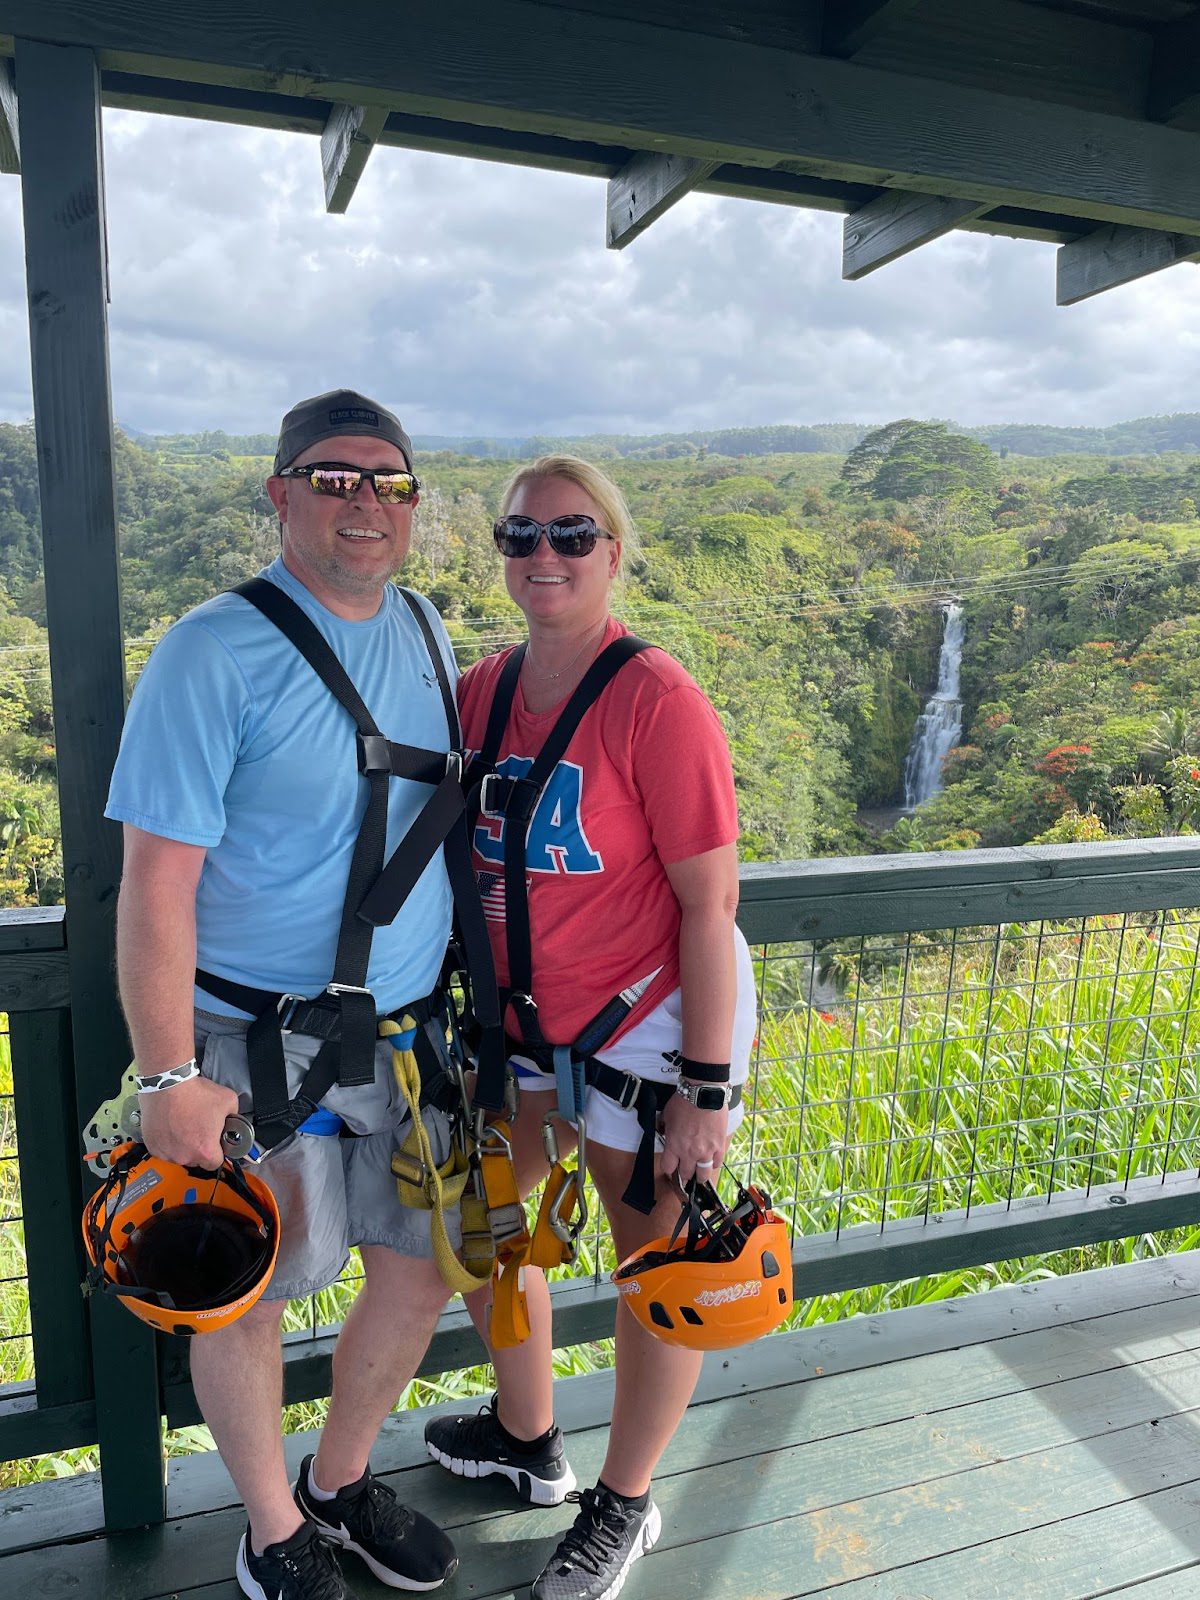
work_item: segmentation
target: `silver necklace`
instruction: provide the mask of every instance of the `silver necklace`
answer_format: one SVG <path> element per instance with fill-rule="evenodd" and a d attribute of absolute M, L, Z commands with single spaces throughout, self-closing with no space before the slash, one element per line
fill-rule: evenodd
<path fill-rule="evenodd" d="M 547 672 L 536 667 L 527 648 L 524 665 L 530 669 L 532 675 L 544 681 L 552 681 L 560 678 L 571 669 L 586 649 L 604 629 L 608 621 L 607 616 L 598 628 L 593 628 L 580 647 L 565 665 L 556 671 Z"/>

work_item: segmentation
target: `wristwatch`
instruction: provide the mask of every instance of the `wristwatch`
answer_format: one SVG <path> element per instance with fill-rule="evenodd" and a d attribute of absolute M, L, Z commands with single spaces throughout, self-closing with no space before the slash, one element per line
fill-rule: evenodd
<path fill-rule="evenodd" d="M 683 1099 L 698 1109 L 706 1111 L 719 1111 L 727 1109 L 731 1103 L 733 1094 L 732 1084 L 722 1084 L 698 1083 L 681 1077 L 676 1084 L 676 1092 Z"/>

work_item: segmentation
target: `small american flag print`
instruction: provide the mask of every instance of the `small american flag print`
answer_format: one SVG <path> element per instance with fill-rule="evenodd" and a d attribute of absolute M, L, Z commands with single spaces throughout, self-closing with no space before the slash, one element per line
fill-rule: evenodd
<path fill-rule="evenodd" d="M 505 886 L 503 874 L 489 871 L 479 871 L 478 876 L 478 886 L 485 917 L 490 920 L 502 923 L 505 919 Z"/>

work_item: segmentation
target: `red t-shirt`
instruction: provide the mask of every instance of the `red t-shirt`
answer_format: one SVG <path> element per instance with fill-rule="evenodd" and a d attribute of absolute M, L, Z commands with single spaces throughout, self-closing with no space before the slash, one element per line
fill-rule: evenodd
<path fill-rule="evenodd" d="M 608 1001 L 631 984 L 662 968 L 611 1042 L 625 1033 L 679 984 L 678 939 L 681 912 L 664 867 L 737 841 L 738 823 L 729 750 L 718 715 L 700 688 L 679 663 L 657 647 L 627 660 L 585 715 L 548 782 L 528 826 L 527 856 L 534 994 L 545 1039 L 569 1044 Z M 504 930 L 503 818 L 483 813 L 474 833 L 473 854 L 501 985 L 509 981 Z M 540 714 L 527 712 L 520 681 L 496 764 L 506 777 L 527 773 L 566 703 Z M 509 651 L 479 661 L 459 680 L 458 699 L 466 746 L 477 753 L 482 744 L 496 683 Z M 601 646 L 630 630 L 611 618 Z"/>

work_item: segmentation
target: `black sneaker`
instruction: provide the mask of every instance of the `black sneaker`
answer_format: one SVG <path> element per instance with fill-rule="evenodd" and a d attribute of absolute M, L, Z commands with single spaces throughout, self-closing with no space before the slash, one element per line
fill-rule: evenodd
<path fill-rule="evenodd" d="M 431 1520 L 398 1502 L 395 1492 L 367 1470 L 361 1478 L 328 1500 L 318 1500 L 308 1491 L 313 1455 L 303 1459 L 295 1491 L 296 1502 L 324 1538 L 358 1554 L 378 1579 L 387 1586 L 414 1591 L 436 1590 L 457 1568 L 458 1559 L 451 1541 Z"/>
<path fill-rule="evenodd" d="M 652 1548 L 662 1531 L 659 1509 L 648 1498 L 645 1510 L 635 1510 L 600 1485 L 566 1497 L 580 1505 L 579 1513 L 532 1588 L 533 1600 L 614 1600 L 624 1585 L 631 1564 Z"/>
<path fill-rule="evenodd" d="M 243 1536 L 237 1553 L 236 1576 L 241 1592 L 252 1600 L 355 1600 L 342 1577 L 332 1547 L 309 1520 L 286 1540 L 266 1546 L 261 1555 L 255 1555 L 251 1547 L 249 1526 Z"/>
<path fill-rule="evenodd" d="M 514 1452 L 501 1431 L 497 1414 L 498 1395 L 476 1415 L 457 1415 L 432 1419 L 425 1427 L 425 1442 L 430 1455 L 456 1476 L 479 1479 L 496 1473 L 511 1480 L 521 1500 L 544 1507 L 561 1504 L 577 1482 L 566 1459 L 562 1431 L 555 1426 L 546 1445 L 535 1454 Z"/>

